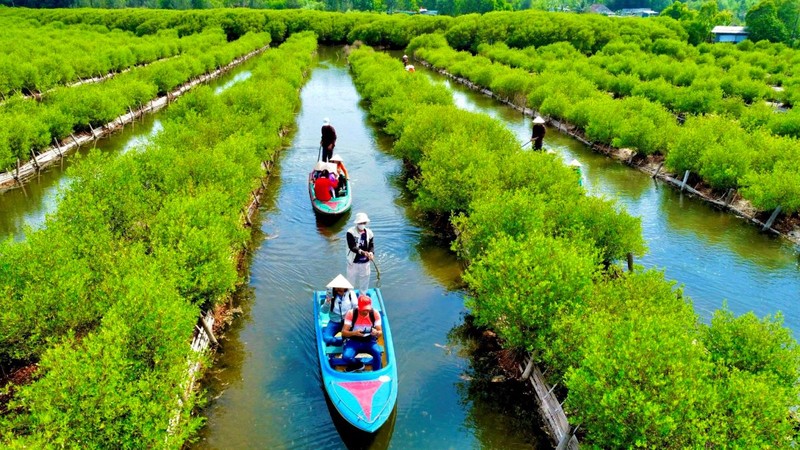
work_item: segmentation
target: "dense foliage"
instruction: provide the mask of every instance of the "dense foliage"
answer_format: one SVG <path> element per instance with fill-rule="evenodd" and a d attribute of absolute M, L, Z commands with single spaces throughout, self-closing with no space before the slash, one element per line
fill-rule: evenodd
<path fill-rule="evenodd" d="M 434 65 L 489 89 L 511 100 L 577 126 L 590 141 L 618 147 L 626 147 L 645 154 L 663 154 L 670 169 L 679 172 L 687 170 L 698 174 L 714 189 L 741 188 L 741 193 L 759 209 L 772 209 L 780 205 L 787 212 L 800 211 L 800 168 L 797 156 L 800 152 L 800 144 L 795 137 L 773 135 L 769 124 L 784 123 L 789 118 L 755 106 L 745 109 L 738 118 L 725 113 L 689 116 L 682 126 L 660 101 L 652 98 L 662 91 L 671 89 L 670 84 L 659 76 L 660 90 L 647 91 L 656 85 L 624 72 L 606 84 L 610 86 L 628 86 L 629 96 L 612 96 L 591 80 L 613 77 L 598 71 L 598 66 L 581 61 L 583 57 L 569 44 L 563 43 L 522 50 L 513 50 L 504 45 L 480 45 L 482 55 L 474 56 L 468 52 L 458 52 L 449 46 L 445 36 L 435 34 L 415 38 L 408 50 Z M 612 66 L 612 59 L 603 56 L 625 48 L 621 42 L 610 44 L 601 52 L 593 56 L 601 64 Z M 707 96 L 688 93 L 682 100 L 687 105 L 700 105 Z M 731 105 L 722 97 L 721 88 L 717 87 L 720 104 Z M 510 67 L 500 61 L 509 63 L 528 70 Z M 654 64 L 639 67 L 659 67 Z M 499 61 L 494 62 L 482 54 Z"/>
<path fill-rule="evenodd" d="M 88 448 L 181 448 L 203 420 L 189 416 L 199 397 L 185 386 L 188 366 L 198 358 L 188 345 L 199 311 L 229 297 L 238 280 L 236 256 L 243 250 L 249 235 L 240 215 L 263 172 L 261 161 L 271 158 L 282 142 L 279 132 L 293 123 L 304 73 L 309 68 L 316 45 L 314 35 L 298 34 L 278 48 L 261 55 L 253 76 L 218 95 L 205 86 L 179 101 L 171 110 L 162 130 L 151 145 L 116 157 L 93 154 L 71 171 L 75 181 L 68 187 L 58 208 L 41 230 L 28 232 L 26 241 L 0 243 L 0 365 L 19 360 L 40 361 L 34 383 L 18 387 L 5 415 L 0 418 L 0 446 L 7 448 L 79 447 Z"/>
<path fill-rule="evenodd" d="M 180 85 L 200 75 L 214 70 L 238 57 L 269 44 L 270 36 L 266 33 L 248 34 L 235 41 L 228 43 L 222 30 L 217 28 L 201 32 L 202 38 L 195 39 L 193 48 L 178 56 L 137 68 L 102 82 L 71 87 L 60 87 L 47 94 L 41 103 L 30 98 L 13 97 L 0 107 L 0 121 L 4 126 L 0 131 L 0 167 L 9 170 L 18 159 L 29 160 L 31 151 L 38 152 L 52 145 L 55 139 L 62 140 L 74 133 L 99 128 L 126 113 L 132 108 L 137 108 L 159 96 L 172 91 Z"/>
<path fill-rule="evenodd" d="M 622 273 L 614 263 L 627 252 L 644 252 L 638 220 L 618 210 L 606 200 L 585 197 L 572 174 L 559 160 L 545 153 L 521 151 L 510 133 L 485 116 L 456 110 L 438 86 L 416 74 L 403 71 L 399 62 L 365 47 L 350 54 L 350 61 L 357 88 L 369 102 L 370 115 L 397 139 L 393 150 L 413 167 L 408 185 L 416 195 L 414 204 L 425 212 L 449 216 L 458 236 L 453 246 L 470 264 L 464 276 L 472 294 L 468 304 L 478 323 L 495 329 L 508 347 L 533 352 L 536 359 L 551 368 L 551 380 L 563 383 L 569 389 L 565 405 L 586 432 L 586 445 L 604 447 L 694 448 L 699 447 L 785 447 L 798 438 L 789 413 L 799 395 L 800 348 L 778 318 L 755 319 L 751 314 L 736 318 L 727 310 L 719 311 L 710 325 L 701 325 L 689 301 L 659 272 Z M 476 65 L 460 64 L 460 71 Z M 468 135 L 474 146 L 462 139 Z"/>
<path fill-rule="evenodd" d="M 57 86 L 104 75 L 180 54 L 197 46 L 203 46 L 204 36 L 190 35 L 180 38 L 176 29 L 159 30 L 156 34 L 139 37 L 130 32 L 117 29 L 110 30 L 104 26 L 83 24 L 69 25 L 57 21 L 42 25 L 34 19 L 21 19 L 14 14 L 15 10 L 0 10 L 0 26 L 4 31 L 0 39 L 0 97 L 5 98 L 14 93 L 42 92 Z"/>

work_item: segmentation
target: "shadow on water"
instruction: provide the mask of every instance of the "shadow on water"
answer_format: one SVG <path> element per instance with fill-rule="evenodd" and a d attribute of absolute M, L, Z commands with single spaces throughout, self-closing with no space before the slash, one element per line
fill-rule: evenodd
<path fill-rule="evenodd" d="M 324 389 L 320 387 L 323 392 L 331 419 L 346 448 L 350 450 L 381 450 L 389 448 L 397 417 L 397 406 L 393 409 L 385 424 L 375 433 L 368 433 L 354 427 L 341 416 L 332 403 L 327 395 L 324 394 Z"/>
<path fill-rule="evenodd" d="M 464 426 L 474 430 L 482 448 L 503 449 L 540 449 L 551 448 L 549 438 L 542 430 L 542 425 L 536 410 L 536 401 L 529 385 L 510 377 L 498 364 L 504 353 L 493 336 L 474 326 L 468 315 L 464 322 L 452 328 L 448 334 L 448 347 L 469 361 L 469 365 L 460 376 L 457 388 L 461 401 L 468 413 Z"/>

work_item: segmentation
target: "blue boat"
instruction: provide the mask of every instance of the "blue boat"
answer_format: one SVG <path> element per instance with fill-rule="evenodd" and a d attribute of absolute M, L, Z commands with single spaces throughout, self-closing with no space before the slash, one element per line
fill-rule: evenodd
<path fill-rule="evenodd" d="M 377 371 L 346 372 L 341 360 L 342 347 L 327 346 L 323 340 L 323 331 L 329 320 L 328 314 L 320 312 L 326 295 L 326 291 L 316 291 L 313 295 L 315 332 L 320 366 L 324 388 L 332 404 L 342 417 L 355 427 L 369 433 L 373 433 L 380 429 L 390 416 L 396 403 L 398 383 L 396 361 L 393 346 L 392 336 L 380 289 L 367 289 L 366 293 L 372 300 L 373 311 L 380 313 L 383 331 L 378 341 L 383 348 L 381 369 Z M 364 362 L 360 354 L 356 356 Z"/>
<path fill-rule="evenodd" d="M 312 206 L 316 213 L 325 216 L 338 216 L 348 211 L 351 207 L 352 202 L 351 185 L 349 180 L 346 181 L 345 186 L 337 190 L 336 196 L 327 201 L 323 201 L 316 198 L 314 187 L 314 182 L 319 172 L 316 167 L 309 173 L 308 180 L 308 191 Z M 344 172 L 336 171 L 337 176 Z M 337 166 L 333 163 L 333 167 Z"/>

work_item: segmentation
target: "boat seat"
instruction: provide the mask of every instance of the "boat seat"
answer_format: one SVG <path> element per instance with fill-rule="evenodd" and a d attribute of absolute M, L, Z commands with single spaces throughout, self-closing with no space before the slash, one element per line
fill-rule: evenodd
<path fill-rule="evenodd" d="M 326 346 L 326 352 L 333 367 L 346 364 L 342 360 L 341 355 L 343 350 L 343 346 Z M 367 353 L 358 353 L 355 358 L 359 361 L 365 363 L 372 361 L 372 356 Z M 379 345 L 380 351 L 382 353 L 386 352 L 385 351 L 384 347 Z"/>

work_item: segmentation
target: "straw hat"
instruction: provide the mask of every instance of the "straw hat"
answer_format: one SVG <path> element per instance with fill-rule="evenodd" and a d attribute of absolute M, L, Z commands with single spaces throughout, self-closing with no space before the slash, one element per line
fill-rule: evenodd
<path fill-rule="evenodd" d="M 355 218 L 354 223 L 358 224 L 361 223 L 369 223 L 370 221 L 368 217 L 365 213 L 361 212 L 360 212 L 356 214 Z"/>
<path fill-rule="evenodd" d="M 343 275 L 339 274 L 332 280 L 327 284 L 326 288 L 338 288 L 353 289 L 352 285 Z"/>
<path fill-rule="evenodd" d="M 319 171 L 325 170 L 329 168 L 328 167 L 327 163 L 322 161 L 318 161 L 314 167 L 314 170 Z"/>
<path fill-rule="evenodd" d="M 324 118 L 323 121 L 323 126 L 331 125 L 330 124 L 330 119 L 328 118 Z"/>
<path fill-rule="evenodd" d="M 327 163 L 327 167 L 326 167 L 328 171 L 335 174 L 337 171 L 337 165 L 334 163 L 329 163 L 331 162 Z"/>
<path fill-rule="evenodd" d="M 571 167 L 575 167 L 579 168 L 582 167 L 581 163 L 575 159 L 573 159 L 568 165 Z"/>
<path fill-rule="evenodd" d="M 343 160 L 339 154 L 335 154 L 328 160 L 331 162 L 343 162 Z"/>
<path fill-rule="evenodd" d="M 536 124 L 544 124 L 545 122 L 545 121 L 542 117 L 537 115 L 533 120 L 533 123 Z"/>

